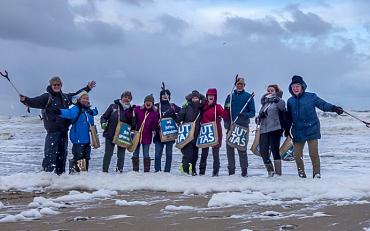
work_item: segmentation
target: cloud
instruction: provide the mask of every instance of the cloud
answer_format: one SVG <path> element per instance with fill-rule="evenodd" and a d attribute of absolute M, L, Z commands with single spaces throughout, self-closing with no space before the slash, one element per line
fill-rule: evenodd
<path fill-rule="evenodd" d="M 112 44 L 112 42 L 116 43 L 120 42 L 123 37 L 123 30 L 117 26 L 94 20 L 76 23 L 74 20 L 75 17 L 70 6 L 67 1 L 50 1 L 36 0 L 31 2 L 22 0 L 4 0 L 0 9 L 0 38 L 11 40 L 19 40 L 29 42 L 43 46 L 50 46 L 62 48 L 73 49 L 79 48 L 93 44 L 98 43 Z M 90 11 L 94 8 L 86 8 L 85 10 L 89 9 Z"/>
<path fill-rule="evenodd" d="M 325 22 L 322 18 L 315 14 L 310 12 L 304 13 L 296 6 L 292 5 L 294 6 L 289 6 L 288 9 L 291 12 L 293 21 L 287 21 L 283 23 L 286 28 L 291 32 L 300 34 L 305 35 L 313 36 L 318 36 L 328 34 L 333 28 L 331 24 L 327 22 Z"/>
<path fill-rule="evenodd" d="M 165 33 L 171 34 L 175 34 L 177 35 L 182 33 L 185 29 L 189 27 L 189 24 L 185 21 L 177 17 L 172 16 L 168 14 L 164 14 L 159 17 L 158 16 L 158 21 L 161 23 L 162 27 L 162 31 Z"/>
<path fill-rule="evenodd" d="M 270 17 L 266 17 L 262 19 L 259 19 L 255 20 L 247 18 L 239 17 L 228 17 L 225 23 L 225 28 L 230 31 L 237 31 L 246 35 L 251 35 L 268 36 L 273 35 L 278 36 L 283 34 L 284 30 L 280 25 L 274 18 Z"/>

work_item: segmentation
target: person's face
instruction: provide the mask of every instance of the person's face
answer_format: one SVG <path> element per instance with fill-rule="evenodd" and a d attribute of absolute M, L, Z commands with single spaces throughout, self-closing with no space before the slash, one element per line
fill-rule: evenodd
<path fill-rule="evenodd" d="M 162 95 L 161 96 L 161 100 L 164 101 L 168 101 L 169 100 L 169 96 L 166 94 Z"/>
<path fill-rule="evenodd" d="M 302 85 L 300 84 L 293 84 L 291 87 L 293 94 L 297 96 L 301 93 L 302 93 Z"/>
<path fill-rule="evenodd" d="M 210 104 L 214 103 L 215 99 L 215 95 L 209 95 L 208 94 L 207 99 L 209 103 Z"/>
<path fill-rule="evenodd" d="M 154 104 L 150 101 L 146 101 L 144 104 L 145 108 L 147 109 L 151 109 L 153 105 Z"/>
<path fill-rule="evenodd" d="M 192 97 L 192 102 L 195 103 L 200 102 L 200 99 L 197 97 Z"/>
<path fill-rule="evenodd" d="M 87 95 L 83 95 L 80 99 L 80 103 L 85 106 L 89 106 L 90 102 L 89 101 L 89 96 Z"/>
<path fill-rule="evenodd" d="M 54 92 L 60 92 L 61 91 L 61 87 L 62 87 L 60 82 L 55 82 L 53 83 L 52 83 L 51 87 Z"/>
<path fill-rule="evenodd" d="M 236 84 L 236 87 L 237 91 L 241 91 L 244 90 L 245 86 L 245 84 L 244 83 L 240 83 L 240 82 Z"/>
<path fill-rule="evenodd" d="M 131 100 L 130 97 L 126 96 L 124 96 L 121 100 L 123 104 L 130 104 Z"/>
<path fill-rule="evenodd" d="M 267 89 L 267 93 L 271 95 L 276 94 L 276 91 L 274 87 L 268 87 Z"/>

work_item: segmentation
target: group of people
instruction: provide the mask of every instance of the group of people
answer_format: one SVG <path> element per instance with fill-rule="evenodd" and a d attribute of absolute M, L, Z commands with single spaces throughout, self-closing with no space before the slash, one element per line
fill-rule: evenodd
<path fill-rule="evenodd" d="M 159 123 L 162 119 L 171 118 L 179 124 L 190 122 L 194 124 L 194 137 L 181 148 L 182 157 L 181 172 L 192 175 L 204 175 L 206 171 L 206 166 L 209 149 L 212 149 L 213 161 L 213 167 L 212 176 L 218 176 L 220 167 L 220 149 L 223 139 L 221 122 L 224 121 L 225 130 L 230 131 L 235 124 L 248 129 L 251 120 L 256 113 L 253 95 L 245 90 L 245 78 L 237 77 L 233 91 L 227 96 L 224 106 L 218 103 L 217 89 L 212 88 L 207 90 L 205 96 L 195 89 L 185 97 L 186 103 L 181 107 L 171 102 L 171 91 L 162 87 L 159 102 L 155 103 L 153 95 L 146 96 L 142 105 L 138 106 L 132 105 L 132 92 L 124 91 L 120 97 L 111 104 L 100 118 L 100 123 L 105 141 L 105 148 L 102 168 L 103 172 L 108 172 L 115 146 L 117 146 L 117 159 L 116 172 L 123 172 L 126 148 L 116 144 L 115 139 L 117 132 L 118 125 L 122 123 L 128 124 L 135 131 L 140 131 L 139 143 L 133 151 L 132 160 L 133 171 L 139 171 L 140 161 L 139 155 L 141 150 L 143 157 L 143 166 L 144 172 L 150 172 L 151 165 L 150 146 L 154 142 L 155 148 L 154 168 L 156 172 L 162 171 L 162 156 L 164 150 L 166 159 L 163 172 L 171 172 L 172 156 L 175 140 L 163 141 L 160 136 L 160 128 Z M 343 113 L 342 108 L 326 102 L 313 93 L 306 92 L 307 86 L 302 77 L 294 75 L 288 89 L 291 95 L 286 104 L 282 98 L 283 91 L 276 85 L 269 85 L 266 92 L 261 99 L 261 108 L 255 119 L 260 128 L 260 147 L 259 151 L 269 176 L 282 175 L 281 158 L 279 153 L 280 141 L 282 135 L 293 137 L 294 154 L 299 177 L 306 178 L 303 160 L 303 149 L 306 142 L 308 143 L 309 151 L 313 166 L 313 178 L 320 178 L 320 160 L 318 150 L 318 139 L 320 139 L 320 124 L 315 108 L 328 112 L 335 112 L 339 115 Z M 43 171 L 54 172 L 59 175 L 65 172 L 67 156 L 68 131 L 71 124 L 70 139 L 73 144 L 72 151 L 73 157 L 70 161 L 69 166 L 70 172 L 88 171 L 91 148 L 89 131 L 94 124 L 94 118 L 98 113 L 97 108 L 91 109 L 88 93 L 97 85 L 94 81 L 89 82 L 87 86 L 74 93 L 63 93 L 61 89 L 63 83 L 59 77 L 52 77 L 49 82 L 47 92 L 37 97 L 31 98 L 21 95 L 19 100 L 28 107 L 42 109 L 42 117 L 47 134 L 45 141 L 44 158 L 42 163 Z M 199 155 L 199 148 L 197 144 L 197 139 L 202 124 L 214 122 L 217 130 L 217 142 L 212 147 L 202 147 L 198 172 L 196 167 Z M 246 150 L 237 148 L 227 143 L 226 148 L 229 175 L 235 174 L 235 148 L 238 152 L 242 177 L 248 176 L 248 158 Z M 270 153 L 272 153 L 275 162 L 271 162 Z"/>

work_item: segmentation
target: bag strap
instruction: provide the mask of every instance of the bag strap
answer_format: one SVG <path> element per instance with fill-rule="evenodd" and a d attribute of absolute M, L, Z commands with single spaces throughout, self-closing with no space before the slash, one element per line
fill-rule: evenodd
<path fill-rule="evenodd" d="M 140 134 L 140 144 L 142 141 L 142 131 L 144 128 L 146 120 L 150 113 L 151 112 L 145 112 L 144 120 L 143 121 L 141 125 L 139 130 Z"/>

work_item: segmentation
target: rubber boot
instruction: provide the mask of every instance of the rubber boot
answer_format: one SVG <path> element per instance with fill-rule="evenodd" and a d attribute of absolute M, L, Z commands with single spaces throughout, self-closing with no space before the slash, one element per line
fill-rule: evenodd
<path fill-rule="evenodd" d="M 247 177 L 248 175 L 247 168 L 246 168 L 242 169 L 241 177 L 242 176 L 243 177 Z"/>
<path fill-rule="evenodd" d="M 139 158 L 137 157 L 132 157 L 132 161 L 133 171 L 134 171 L 138 172 L 139 170 Z"/>
<path fill-rule="evenodd" d="M 144 158 L 144 172 L 150 172 L 151 159 L 149 158 Z"/>
<path fill-rule="evenodd" d="M 235 173 L 235 167 L 234 169 L 230 169 L 229 167 L 228 171 L 229 175 L 234 175 Z"/>
<path fill-rule="evenodd" d="M 282 174 L 281 160 L 274 160 L 275 174 L 276 175 L 281 176 Z"/>
<path fill-rule="evenodd" d="M 206 167 L 206 162 L 201 162 L 199 168 L 199 175 L 205 175 Z"/>
<path fill-rule="evenodd" d="M 268 173 L 268 177 L 273 177 L 274 175 L 274 168 L 271 162 L 269 164 L 265 164 L 266 169 Z"/>

